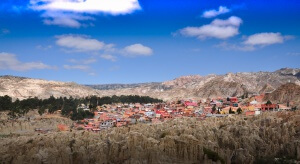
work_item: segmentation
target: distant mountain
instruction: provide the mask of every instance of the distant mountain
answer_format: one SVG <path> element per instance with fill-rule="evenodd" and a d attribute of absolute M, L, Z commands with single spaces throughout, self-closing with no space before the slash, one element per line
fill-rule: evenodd
<path fill-rule="evenodd" d="M 136 95 L 149 96 L 166 100 L 186 98 L 212 98 L 217 97 L 240 96 L 246 93 L 250 94 L 258 94 L 268 92 L 272 92 L 283 84 L 290 83 L 295 83 L 296 85 L 300 85 L 300 69 L 283 68 L 274 72 L 260 72 L 228 73 L 224 75 L 211 75 L 203 76 L 197 75 L 183 76 L 170 81 L 149 83 L 127 84 L 112 84 L 90 85 L 83 86 L 75 83 L 70 83 L 44 80 L 10 76 L 0 76 L 0 95 L 8 95 L 14 98 L 24 99 L 25 98 L 32 97 L 47 98 L 52 95 L 56 97 L 64 96 L 83 97 L 91 95 L 105 96 L 120 95 Z"/>
<path fill-rule="evenodd" d="M 48 98 L 52 95 L 56 97 L 61 97 L 59 96 L 66 97 L 72 96 L 75 97 L 83 97 L 91 95 L 99 95 L 99 90 L 97 90 L 71 82 L 64 82 L 50 81 L 38 79 L 34 79 L 21 77 L 9 76 L 0 76 L 0 96 L 7 95 L 11 96 L 15 99 L 23 99 L 31 97 Z"/>
<path fill-rule="evenodd" d="M 208 98 L 234 96 L 240 96 L 246 93 L 251 94 L 258 94 L 273 91 L 283 84 L 290 82 L 300 85 L 300 69 L 283 68 L 274 72 L 254 72 L 232 73 L 228 73 L 224 75 L 214 75 L 202 76 L 198 75 L 184 76 L 177 78 L 173 80 L 159 83 L 146 83 L 130 85 L 118 84 L 113 84 L 113 90 L 108 88 L 112 88 L 112 84 L 105 85 L 101 85 L 101 88 L 96 87 L 100 85 L 89 86 L 101 90 L 101 95 L 126 95 L 130 94 L 145 95 L 153 97 L 160 98 L 167 100 L 169 99 L 186 98 Z"/>

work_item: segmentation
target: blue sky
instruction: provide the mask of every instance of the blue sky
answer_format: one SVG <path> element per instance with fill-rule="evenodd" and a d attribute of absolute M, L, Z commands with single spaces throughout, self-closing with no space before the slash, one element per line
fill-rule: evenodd
<path fill-rule="evenodd" d="M 300 68 L 300 29 L 300 2 L 296 0 L 268 0 L 264 1 L 252 0 L 245 1 L 237 0 L 228 1 L 212 0 L 106 0 L 99 1 L 92 0 L 1 0 L 0 5 L 0 75 L 12 75 L 63 81 L 72 81 L 82 84 L 129 83 L 160 81 L 170 80 L 180 76 L 195 74 L 205 75 L 210 74 L 223 74 L 230 72 L 273 71 L 285 67 Z"/>

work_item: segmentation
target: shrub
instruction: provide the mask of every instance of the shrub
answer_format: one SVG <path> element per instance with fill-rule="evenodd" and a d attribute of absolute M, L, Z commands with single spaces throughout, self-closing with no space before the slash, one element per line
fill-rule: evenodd
<path fill-rule="evenodd" d="M 206 154 L 208 158 L 215 162 L 219 161 L 223 164 L 225 164 L 225 160 L 218 155 L 219 154 L 207 148 L 203 147 L 204 154 Z"/>

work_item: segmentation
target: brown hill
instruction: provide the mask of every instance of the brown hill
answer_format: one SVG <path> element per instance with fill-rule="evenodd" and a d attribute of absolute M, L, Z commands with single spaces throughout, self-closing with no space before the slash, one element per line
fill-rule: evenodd
<path fill-rule="evenodd" d="M 300 86 L 293 83 L 289 83 L 285 84 L 276 89 L 275 91 L 269 94 L 266 94 L 265 98 L 264 99 L 266 100 L 270 100 L 279 103 L 283 103 L 290 102 L 292 106 L 293 105 L 300 107 Z"/>
<path fill-rule="evenodd" d="M 252 72 L 232 73 L 228 73 L 224 75 L 215 75 L 201 76 L 197 75 L 180 77 L 173 80 L 160 83 L 154 83 L 142 84 L 129 87 L 121 87 L 114 86 L 115 89 L 103 89 L 106 88 L 110 88 L 105 85 L 99 85 L 89 86 L 101 90 L 101 95 L 126 95 L 131 94 L 144 95 L 163 99 L 165 100 L 181 98 L 208 98 L 236 96 L 241 96 L 246 93 L 250 94 L 256 94 L 274 91 L 277 88 L 283 84 L 290 82 L 300 85 L 300 80 L 297 75 L 300 71 L 300 69 L 293 69 L 286 68 L 273 72 Z"/>
<path fill-rule="evenodd" d="M 249 95 L 270 92 L 282 85 L 291 82 L 300 85 L 300 81 L 299 77 L 300 69 L 293 69 L 285 68 L 274 72 L 252 72 L 232 73 L 228 73 L 224 75 L 212 75 L 202 76 L 198 75 L 184 76 L 168 81 L 151 83 L 129 84 L 118 84 L 96 85 L 89 85 L 85 86 L 70 82 L 61 82 L 27 78 L 8 76 L 0 76 L 0 96 L 8 95 L 16 99 L 17 98 L 22 99 L 32 97 L 47 98 L 52 95 L 56 97 L 64 96 L 83 97 L 91 95 L 105 96 L 120 95 L 135 95 L 148 96 L 168 100 L 194 98 L 198 99 L 207 98 L 241 96 L 248 92 Z"/>

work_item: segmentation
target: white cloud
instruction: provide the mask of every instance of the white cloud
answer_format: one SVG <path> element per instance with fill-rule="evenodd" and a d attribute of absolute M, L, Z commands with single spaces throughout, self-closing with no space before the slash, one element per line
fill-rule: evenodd
<path fill-rule="evenodd" d="M 97 74 L 93 72 L 89 72 L 91 73 L 88 73 L 88 75 L 92 76 L 96 76 Z"/>
<path fill-rule="evenodd" d="M 36 48 L 42 50 L 47 50 L 52 48 L 52 46 L 50 45 L 45 46 L 41 45 L 37 45 Z"/>
<path fill-rule="evenodd" d="M 106 46 L 104 42 L 99 41 L 95 39 L 92 39 L 86 36 L 67 35 L 64 35 L 56 37 L 58 38 L 56 44 L 62 47 L 68 48 L 73 50 L 82 52 L 83 51 L 97 51 L 102 49 Z"/>
<path fill-rule="evenodd" d="M 213 9 L 211 10 L 205 11 L 202 16 L 202 17 L 206 18 L 210 18 L 215 17 L 219 15 L 224 14 L 230 12 L 230 8 L 229 10 L 226 6 L 219 6 L 218 10 Z"/>
<path fill-rule="evenodd" d="M 135 44 L 128 46 L 123 49 L 123 54 L 126 56 L 132 56 L 130 57 L 139 56 L 148 56 L 152 55 L 153 51 L 150 47 L 145 46 L 141 44 Z"/>
<path fill-rule="evenodd" d="M 78 28 L 82 26 L 82 23 L 79 21 L 91 20 L 83 15 L 93 15 L 101 13 L 104 14 L 116 15 L 125 14 L 129 14 L 137 10 L 141 10 L 138 0 L 30 0 L 30 8 L 37 11 L 43 11 L 46 13 L 41 16 L 45 17 L 44 23 L 50 25 L 57 25 L 69 27 Z"/>
<path fill-rule="evenodd" d="M 3 52 L 1 53 L 0 54 L 0 70 L 8 70 L 21 71 L 25 71 L 37 69 L 55 69 L 55 67 L 47 65 L 41 62 L 22 62 L 17 59 L 16 55 L 8 53 Z"/>
<path fill-rule="evenodd" d="M 289 56 L 300 56 L 300 53 L 298 52 L 290 52 L 286 54 Z"/>
<path fill-rule="evenodd" d="M 116 61 L 117 58 L 115 56 L 108 54 L 104 54 L 99 56 L 102 58 L 107 60 L 114 61 L 112 62 Z"/>
<path fill-rule="evenodd" d="M 258 46 L 265 46 L 273 44 L 283 43 L 286 40 L 291 38 L 291 36 L 284 36 L 280 34 L 282 33 L 274 33 L 271 32 L 267 33 L 259 33 L 252 35 L 248 37 L 247 38 L 243 43 L 247 45 Z"/>
<path fill-rule="evenodd" d="M 59 11 L 48 11 L 41 15 L 41 16 L 46 19 L 43 20 L 44 24 L 49 25 L 56 25 L 60 26 L 65 27 L 79 28 L 83 26 L 87 26 L 88 25 L 81 22 L 83 21 L 94 20 L 94 18 L 89 16 L 85 16 L 81 14 L 75 13 L 66 13 Z"/>
<path fill-rule="evenodd" d="M 217 45 L 216 46 L 216 47 L 221 48 L 225 50 L 230 50 L 245 51 L 253 51 L 257 48 L 253 47 L 255 46 L 249 45 L 233 44 L 227 42 L 223 42 Z"/>
<path fill-rule="evenodd" d="M 89 58 L 87 59 L 83 59 L 79 60 L 73 59 L 68 60 L 69 62 L 79 64 L 86 64 L 84 65 L 89 64 L 91 64 L 97 62 L 97 59 L 93 58 Z"/>
<path fill-rule="evenodd" d="M 181 35 L 192 37 L 196 37 L 200 39 L 212 38 L 225 39 L 232 37 L 238 34 L 239 34 L 239 26 L 241 25 L 242 21 L 242 19 L 238 17 L 234 16 L 232 16 L 226 20 L 216 19 L 209 24 L 198 27 L 187 27 L 179 31 Z"/>
<path fill-rule="evenodd" d="M 287 40 L 293 38 L 293 36 L 287 35 L 284 36 L 279 33 L 275 33 L 269 32 L 271 33 L 259 33 L 251 35 L 247 37 L 245 37 L 245 41 L 238 44 L 232 44 L 225 42 L 215 46 L 222 48 L 226 50 L 230 50 L 249 51 L 253 51 L 259 48 L 262 48 L 269 45 L 283 43 Z"/>
<path fill-rule="evenodd" d="M 70 70 L 75 69 L 83 71 L 86 71 L 90 69 L 90 67 L 86 65 L 64 65 L 63 67 L 66 69 Z"/>

